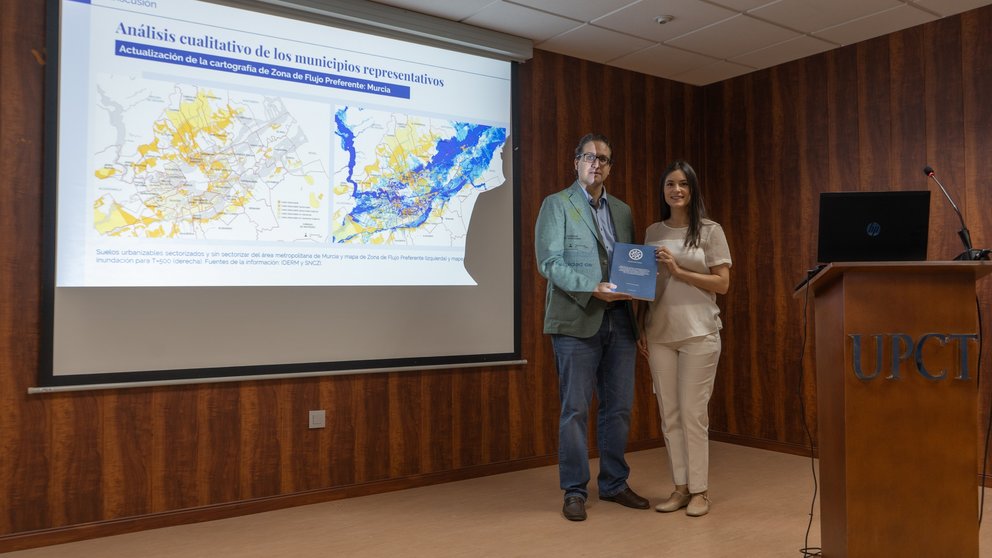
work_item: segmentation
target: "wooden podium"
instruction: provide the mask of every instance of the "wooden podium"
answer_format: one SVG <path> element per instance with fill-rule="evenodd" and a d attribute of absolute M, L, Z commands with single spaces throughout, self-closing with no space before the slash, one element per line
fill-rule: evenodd
<path fill-rule="evenodd" d="M 977 410 L 978 317 L 976 311 L 976 280 L 992 271 L 991 262 L 877 262 L 831 264 L 805 286 L 814 299 L 818 437 L 820 472 L 821 546 L 826 558 L 851 558 L 895 556 L 978 558 L 978 448 L 980 443 Z"/>

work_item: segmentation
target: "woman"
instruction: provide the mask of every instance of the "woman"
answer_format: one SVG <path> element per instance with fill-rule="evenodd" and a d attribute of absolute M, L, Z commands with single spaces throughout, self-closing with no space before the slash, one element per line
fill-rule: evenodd
<path fill-rule="evenodd" d="M 715 295 L 727 293 L 730 279 L 731 255 L 722 227 L 705 217 L 705 209 L 696 174 L 688 162 L 676 161 L 663 173 L 662 188 L 661 221 L 648 226 L 644 243 L 656 246 L 656 258 L 659 263 L 658 287 L 656 297 L 640 315 L 642 334 L 638 342 L 640 351 L 648 358 L 662 421 L 662 428 L 668 452 L 675 488 L 670 497 L 655 508 L 658 512 L 672 512 L 686 507 L 687 515 L 695 517 L 708 514 L 710 503 L 708 496 L 708 404 L 711 394 L 721 348 L 720 330 L 722 326 Z"/>

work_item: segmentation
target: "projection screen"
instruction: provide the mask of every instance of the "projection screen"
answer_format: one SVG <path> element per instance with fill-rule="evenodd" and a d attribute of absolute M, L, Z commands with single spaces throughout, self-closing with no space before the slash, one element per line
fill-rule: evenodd
<path fill-rule="evenodd" d="M 45 242 L 44 333 L 40 386 L 47 387 L 364 371 L 519 361 L 517 192 L 512 172 L 512 62 L 224 5 L 190 0 L 54 0 L 50 2 Z"/>

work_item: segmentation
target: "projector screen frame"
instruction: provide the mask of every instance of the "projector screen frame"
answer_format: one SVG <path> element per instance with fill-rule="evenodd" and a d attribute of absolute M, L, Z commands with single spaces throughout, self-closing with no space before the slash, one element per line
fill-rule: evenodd
<path fill-rule="evenodd" d="M 517 86 L 518 62 L 510 61 L 510 125 L 508 149 L 504 148 L 503 157 L 511 160 L 511 172 L 502 188 L 509 188 L 512 193 L 512 246 L 513 350 L 505 352 L 394 358 L 376 358 L 311 362 L 270 362 L 246 365 L 170 369 L 146 369 L 138 371 L 54 374 L 53 364 L 56 308 L 55 303 L 56 287 L 58 171 L 58 129 L 60 62 L 60 24 L 62 0 L 47 0 L 48 11 L 45 104 L 45 162 L 43 192 L 41 286 L 41 330 L 38 387 L 29 388 L 29 393 L 41 393 L 87 389 L 114 389 L 127 387 L 255 380 L 382 372 L 519 365 L 527 362 L 521 359 L 520 294 L 520 201 L 518 135 L 518 93 Z M 240 7 L 241 3 L 221 3 Z M 95 290 L 101 287 L 82 287 Z"/>

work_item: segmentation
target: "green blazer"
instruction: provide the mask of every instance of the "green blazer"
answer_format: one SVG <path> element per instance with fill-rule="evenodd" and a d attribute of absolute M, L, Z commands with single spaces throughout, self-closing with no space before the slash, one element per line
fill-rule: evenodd
<path fill-rule="evenodd" d="M 599 233 L 582 185 L 577 181 L 568 188 L 547 197 L 542 204 L 535 228 L 535 249 L 539 272 L 548 280 L 545 305 L 544 332 L 584 338 L 596 334 L 601 325 L 607 303 L 591 295 L 597 284 L 608 279 L 609 267 L 607 252 Z M 633 223 L 630 207 L 614 196 L 608 196 L 608 205 L 615 229 L 617 242 L 633 243 Z M 633 317 L 629 302 L 625 302 L 629 314 Z"/>

